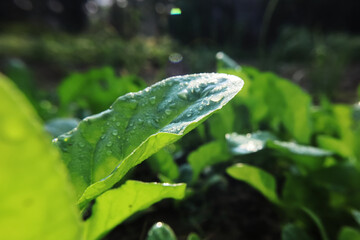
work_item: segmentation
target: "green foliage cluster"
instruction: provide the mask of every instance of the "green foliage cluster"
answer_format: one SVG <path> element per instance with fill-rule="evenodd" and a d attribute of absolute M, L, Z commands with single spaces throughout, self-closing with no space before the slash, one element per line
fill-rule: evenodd
<path fill-rule="evenodd" d="M 183 199 L 185 192 L 186 184 L 150 183 L 128 180 L 124 177 L 131 169 L 167 145 L 179 139 L 198 125 L 228 102 L 239 92 L 243 85 L 243 81 L 237 77 L 224 74 L 196 74 L 170 78 L 135 93 L 131 92 L 117 99 L 107 110 L 84 119 L 72 130 L 55 138 L 53 142 L 61 152 L 61 157 L 44 133 L 33 109 L 24 97 L 5 76 L 0 75 L 0 90 L 3 107 L 1 111 L 1 123 L 0 148 L 4 155 L 1 161 L 1 208 L 0 221 L 2 237 L 10 239 L 101 239 L 111 230 L 130 216 L 165 198 Z M 92 213 L 81 221 L 80 211 Z M 15 231 L 19 223 L 25 228 L 21 231 Z M 75 83 L 81 82 L 81 78 L 74 78 Z M 154 234 L 150 230 L 149 239 Z M 22 168 L 18 171 L 19 163 Z"/>
<path fill-rule="evenodd" d="M 0 113 L 0 151 L 4 154 L 0 162 L 0 182 L 12 184 L 0 184 L 1 203 L 0 208 L 0 227 L 7 239 L 29 239 L 36 238 L 57 239 L 60 232 L 66 231 L 68 235 L 62 239 L 101 239 L 115 227 L 136 212 L 144 210 L 164 198 L 185 199 L 190 202 L 194 196 L 203 194 L 213 185 L 219 184 L 225 188 L 231 188 L 229 176 L 248 184 L 273 203 L 282 214 L 282 240 L 312 239 L 335 240 L 359 239 L 360 216 L 360 122 L 358 105 L 332 104 L 324 99 L 319 105 L 315 106 L 310 95 L 294 84 L 271 73 L 263 73 L 254 68 L 240 66 L 223 54 L 218 54 L 219 74 L 202 74 L 173 77 L 141 90 L 145 85 L 139 78 L 130 76 L 117 77 L 110 68 L 95 69 L 83 74 L 72 74 L 58 86 L 59 110 L 56 117 L 76 117 L 84 120 L 56 118 L 48 122 L 45 127 L 55 138 L 52 143 L 61 151 L 61 157 L 44 134 L 32 107 L 7 79 L 1 75 L 0 88 L 2 107 Z M 133 168 L 144 160 L 162 184 L 129 180 Z M 174 232 L 165 223 L 156 223 L 148 233 L 147 239 L 176 239 Z M 13 230 L 20 223 L 23 227 L 31 222 L 31 229 L 21 232 Z M 187 239 L 201 239 L 197 234 L 191 233 Z M 104 111 L 115 98 L 118 98 L 108 109 Z M 87 116 L 102 110 L 99 114 Z"/>

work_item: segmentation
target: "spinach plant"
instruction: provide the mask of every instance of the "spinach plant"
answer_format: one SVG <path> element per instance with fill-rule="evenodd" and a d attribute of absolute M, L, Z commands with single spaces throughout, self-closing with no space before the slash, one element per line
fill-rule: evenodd
<path fill-rule="evenodd" d="M 3 155 L 0 164 L 1 174 L 0 197 L 0 231 L 3 238 L 10 239 L 100 239 L 112 229 L 134 213 L 147 208 L 152 204 L 164 198 L 182 199 L 185 193 L 185 184 L 168 184 L 150 183 L 128 180 L 117 188 L 113 188 L 125 175 L 130 169 L 140 163 L 165 146 L 177 140 L 200 124 L 213 113 L 220 109 L 238 93 L 243 85 L 243 81 L 237 77 L 224 74 L 197 74 L 170 78 L 136 93 L 130 93 L 118 98 L 109 109 L 99 114 L 85 118 L 76 128 L 56 138 L 52 142 L 60 149 L 61 155 L 52 145 L 42 130 L 41 125 L 33 109 L 24 97 L 8 79 L 1 75 L 0 79 L 1 117 L 0 150 Z M 88 203 L 95 198 L 91 216 L 85 220 L 81 220 L 80 210 L 89 207 Z"/>

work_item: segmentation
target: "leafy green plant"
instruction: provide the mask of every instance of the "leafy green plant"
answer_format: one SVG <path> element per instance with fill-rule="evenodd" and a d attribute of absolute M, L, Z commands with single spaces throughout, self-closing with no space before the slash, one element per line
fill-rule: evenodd
<path fill-rule="evenodd" d="M 31 239 L 35 238 L 54 239 L 99 239 L 135 212 L 148 208 L 152 204 L 165 198 L 182 199 L 185 193 L 185 184 L 169 184 L 147 183 L 129 180 L 119 183 L 131 168 L 140 163 L 165 146 L 177 140 L 200 124 L 213 113 L 220 109 L 238 93 L 243 85 L 243 81 L 237 77 L 223 74 L 197 74 L 170 78 L 136 93 L 130 93 L 117 99 L 110 109 L 81 121 L 77 127 L 53 140 L 54 144 L 61 150 L 62 163 L 56 150 L 48 141 L 34 112 L 25 99 L 5 77 L 0 77 L 0 92 L 4 109 L 0 109 L 1 123 L 0 148 L 5 159 L 1 161 L 1 186 L 0 191 L 2 198 L 0 221 L 2 235 L 9 239 Z M 81 209 L 92 210 L 92 215 L 81 222 L 75 199 Z M 16 231 L 19 222 L 30 228 L 22 231 Z M 96 197 L 93 207 L 87 204 Z M 68 174 L 73 185 L 68 184 Z M 119 187 L 110 190 L 117 183 Z M 18 169 L 19 164 L 25 168 Z"/>

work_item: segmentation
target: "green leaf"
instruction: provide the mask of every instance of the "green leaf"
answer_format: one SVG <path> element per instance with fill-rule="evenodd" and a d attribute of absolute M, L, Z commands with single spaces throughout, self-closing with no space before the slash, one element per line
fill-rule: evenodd
<path fill-rule="evenodd" d="M 287 156 L 292 160 L 298 164 L 304 166 L 308 169 L 314 170 L 319 168 L 322 166 L 324 159 L 333 154 L 329 151 L 318 148 L 310 146 L 300 145 L 296 143 L 292 142 L 286 142 L 280 141 L 274 140 L 276 141 L 268 141 L 268 147 L 277 151 Z"/>
<path fill-rule="evenodd" d="M 173 181 L 179 177 L 179 171 L 178 167 L 174 161 L 173 156 L 167 150 L 163 149 L 156 153 L 150 158 L 146 161 L 149 163 L 151 169 L 156 173 L 160 174 L 170 180 Z"/>
<path fill-rule="evenodd" d="M 190 233 L 187 238 L 187 240 L 201 240 L 201 238 L 195 233 Z"/>
<path fill-rule="evenodd" d="M 270 133 L 268 132 L 263 132 L 259 131 L 251 134 L 241 135 L 240 135 L 236 133 L 226 134 L 226 139 L 229 147 L 232 154 L 237 155 L 241 155 L 253 153 L 257 152 L 265 148 L 267 141 L 276 139 L 276 137 Z"/>
<path fill-rule="evenodd" d="M 274 177 L 270 174 L 259 168 L 253 166 L 242 164 L 237 164 L 230 167 L 226 170 L 229 175 L 238 180 L 243 181 L 247 183 L 253 187 L 266 197 L 267 199 L 276 204 L 280 204 L 276 191 L 276 181 Z"/>
<path fill-rule="evenodd" d="M 309 94 L 305 93 L 301 88 L 287 80 L 281 78 L 271 73 L 254 73 L 255 69 L 242 67 L 243 72 L 251 77 L 251 82 L 247 97 L 244 100 L 249 109 L 253 124 L 256 125 L 262 122 L 269 123 L 273 130 L 279 132 L 280 126 L 283 126 L 291 136 L 301 143 L 309 143 L 312 131 L 311 114 L 310 108 L 311 104 L 311 99 Z"/>
<path fill-rule="evenodd" d="M 320 218 L 310 209 L 305 207 L 301 207 L 301 208 L 313 221 L 316 225 L 319 230 L 320 234 L 322 238 L 322 240 L 328 240 L 327 234 L 326 233 L 325 228 Z"/>
<path fill-rule="evenodd" d="M 343 157 L 351 158 L 354 157 L 353 152 L 351 148 L 351 146 L 347 145 L 344 141 L 329 136 L 323 135 L 321 135 L 317 137 L 317 142 L 320 147 L 328 150 L 338 154 Z"/>
<path fill-rule="evenodd" d="M 46 122 L 45 127 L 46 131 L 50 133 L 53 137 L 56 137 L 67 132 L 71 130 L 77 126 L 79 122 L 77 119 L 71 118 L 56 118 Z"/>
<path fill-rule="evenodd" d="M 213 165 L 217 163 L 223 162 L 229 160 L 232 156 L 228 153 L 227 146 L 224 141 L 215 141 L 203 145 L 201 146 L 196 150 L 190 153 L 187 159 L 187 160 L 191 166 L 193 173 L 192 181 L 194 182 L 205 167 Z"/>
<path fill-rule="evenodd" d="M 76 73 L 72 74 L 62 81 L 62 82 L 58 88 L 58 92 L 61 106 L 64 110 L 71 104 L 76 104 L 81 108 L 86 108 L 96 112 L 102 111 L 108 107 L 117 97 L 126 93 L 143 89 L 147 85 L 141 80 L 134 76 L 129 76 L 117 77 L 113 69 L 109 67 L 103 67 L 105 68 L 93 69 L 85 73 Z"/>
<path fill-rule="evenodd" d="M 175 240 L 177 239 L 172 229 L 167 224 L 160 222 L 158 222 L 152 226 L 148 233 L 147 240 Z"/>
<path fill-rule="evenodd" d="M 352 209 L 351 212 L 352 215 L 355 220 L 360 227 L 360 211 L 356 210 L 357 209 Z"/>
<path fill-rule="evenodd" d="M 222 140 L 224 137 L 226 133 L 233 131 L 234 127 L 235 119 L 235 114 L 234 110 L 231 105 L 232 104 L 227 104 L 226 106 L 211 117 L 208 121 L 211 136 L 215 139 Z"/>
<path fill-rule="evenodd" d="M 165 146 L 177 140 L 200 124 L 216 110 L 220 109 L 238 93 L 243 85 L 243 81 L 235 76 L 223 74 L 194 74 L 169 78 L 139 92 L 127 94 L 117 99 L 109 109 L 101 113 L 87 118 L 80 122 L 78 127 L 54 140 L 63 152 L 63 158 L 69 170 L 78 195 L 81 205 L 92 199 L 113 186 L 133 167 L 149 157 Z"/>
<path fill-rule="evenodd" d="M 311 239 L 305 231 L 299 227 L 293 224 L 286 224 L 283 228 L 282 230 L 281 237 L 282 240 L 311 240 Z"/>
<path fill-rule="evenodd" d="M 55 240 L 59 239 L 76 240 L 82 238 L 80 215 L 76 206 L 76 198 L 66 174 L 66 169 L 60 159 L 59 153 L 51 144 L 50 140 L 44 131 L 34 110 L 25 98 L 8 79 L 0 75 L 0 150 L 1 154 L 0 165 L 0 233 L 2 239 L 22 240 L 31 239 L 44 239 Z"/>
<path fill-rule="evenodd" d="M 338 237 L 338 240 L 360 240 L 360 231 L 359 231 L 356 229 L 349 227 L 343 227 L 340 231 L 340 233 Z"/>
<path fill-rule="evenodd" d="M 165 198 L 183 199 L 184 198 L 186 185 L 184 184 L 170 184 L 146 183 L 129 180 L 119 188 L 110 190 L 101 195 L 97 198 L 92 210 L 92 215 L 85 223 L 85 235 L 87 240 L 99 239 L 130 216 L 137 212 L 145 209 L 149 207 L 153 204 Z"/>

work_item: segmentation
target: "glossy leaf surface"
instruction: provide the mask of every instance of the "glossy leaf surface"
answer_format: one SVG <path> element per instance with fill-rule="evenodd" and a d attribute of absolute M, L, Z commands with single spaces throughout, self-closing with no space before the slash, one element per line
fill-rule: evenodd
<path fill-rule="evenodd" d="M 237 164 L 227 168 L 227 173 L 234 178 L 245 182 L 252 186 L 267 198 L 274 203 L 280 203 L 276 192 L 276 183 L 275 179 L 272 175 L 261 169 L 253 166 L 242 164 Z"/>
<path fill-rule="evenodd" d="M 153 204 L 165 198 L 181 199 L 184 197 L 186 185 L 184 184 L 169 184 L 147 183 L 129 180 L 123 185 L 116 189 L 109 190 L 97 198 L 92 210 L 92 215 L 85 223 L 85 235 L 87 240 L 99 239 L 116 226 L 133 214 L 149 207 Z"/>
<path fill-rule="evenodd" d="M 50 139 L 44 132 L 39 120 L 30 104 L 9 80 L 0 74 L 0 197 L 0 239 L 22 240 L 43 239 L 55 240 L 59 239 L 70 240 L 82 239 L 80 216 L 76 206 L 76 198 L 67 175 L 65 167 L 61 161 L 58 151 L 51 145 Z"/>
<path fill-rule="evenodd" d="M 85 203 L 110 188 L 117 182 L 133 167 L 152 155 L 165 146 L 177 140 L 198 125 L 214 112 L 221 108 L 239 92 L 243 85 L 243 81 L 237 77 L 224 74 L 194 74 L 169 78 L 139 92 L 127 94 L 117 99 L 109 109 L 101 113 L 87 118 L 80 122 L 76 129 L 54 140 L 63 152 L 63 158 L 67 165 L 76 188 L 80 204 Z"/>
<path fill-rule="evenodd" d="M 268 132 L 255 132 L 255 133 L 243 135 L 240 135 L 236 133 L 226 134 L 226 139 L 229 147 L 232 154 L 237 155 L 242 155 L 247 154 L 254 153 L 261 150 L 265 148 L 266 146 L 267 141 L 276 139 L 276 137 L 270 133 Z"/>

